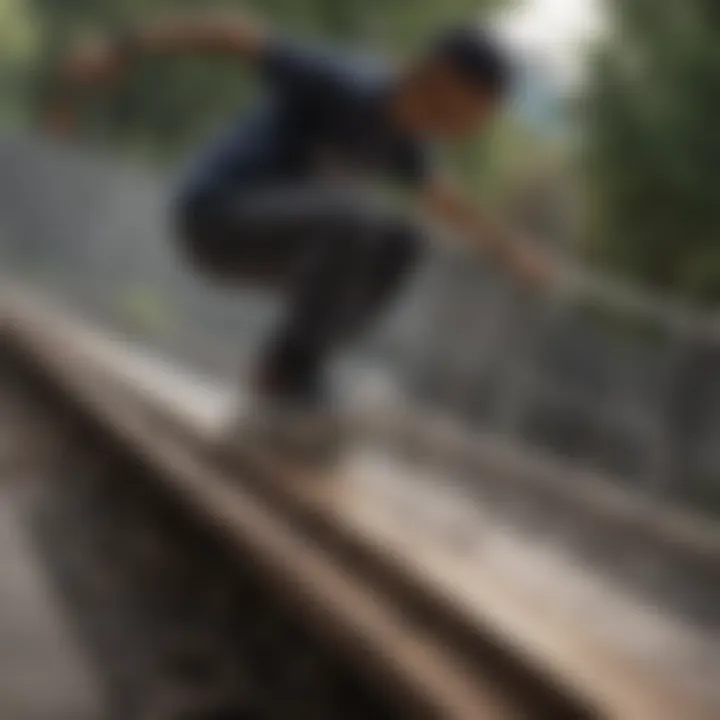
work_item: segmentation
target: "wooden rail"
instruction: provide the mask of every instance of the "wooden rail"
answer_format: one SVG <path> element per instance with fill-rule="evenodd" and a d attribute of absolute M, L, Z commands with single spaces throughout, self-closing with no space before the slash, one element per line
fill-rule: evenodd
<path fill-rule="evenodd" d="M 295 622 L 316 637 L 327 653 L 350 672 L 391 718 L 549 718 L 615 718 L 622 720 L 698 719 L 713 717 L 689 697 L 611 665 L 609 658 L 592 652 L 584 659 L 591 667 L 576 676 L 525 648 L 521 638 L 508 636 L 493 617 L 479 620 L 440 587 L 431 584 L 380 544 L 370 543 L 336 517 L 312 478 L 292 476 L 271 459 L 248 452 L 230 464 L 217 458 L 198 433 L 159 409 L 75 349 L 57 326 L 35 307 L 15 304 L 3 317 L 4 348 L 20 375 L 40 392 L 48 413 L 86 431 L 88 439 L 120 457 L 131 458 L 173 507 L 181 506 L 186 516 L 252 567 L 258 583 L 276 598 Z"/>

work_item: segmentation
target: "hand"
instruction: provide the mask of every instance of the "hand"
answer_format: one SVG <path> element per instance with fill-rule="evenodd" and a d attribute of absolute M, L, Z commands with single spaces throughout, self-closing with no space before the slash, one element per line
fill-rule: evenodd
<path fill-rule="evenodd" d="M 46 133 L 58 140 L 62 141 L 72 138 L 76 130 L 76 117 L 71 108 L 63 105 L 55 105 L 48 110 L 42 120 L 42 124 Z"/>
<path fill-rule="evenodd" d="M 72 53 L 61 69 L 60 82 L 79 88 L 94 87 L 105 85 L 114 81 L 122 71 L 125 59 L 114 43 L 102 38 L 96 38 L 85 42 L 77 50 Z"/>
<path fill-rule="evenodd" d="M 55 79 L 50 99 L 43 118 L 43 126 L 48 133 L 58 139 L 65 140 L 69 138 L 75 133 L 77 122 L 76 114 L 78 102 L 83 96 L 83 91 L 109 84 L 114 81 L 122 69 L 124 58 L 115 43 L 101 38 L 95 38 L 80 45 L 62 65 Z"/>
<path fill-rule="evenodd" d="M 520 246 L 513 249 L 511 262 L 517 276 L 534 290 L 546 290 L 554 283 L 557 273 L 557 268 L 548 255 L 531 246 Z"/>

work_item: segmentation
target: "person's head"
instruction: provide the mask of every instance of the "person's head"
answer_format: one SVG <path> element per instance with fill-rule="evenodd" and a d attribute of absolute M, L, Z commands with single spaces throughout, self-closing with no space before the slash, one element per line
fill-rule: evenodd
<path fill-rule="evenodd" d="M 476 28 L 460 28 L 445 33 L 433 45 L 404 75 L 394 98 L 394 111 L 400 123 L 412 130 L 449 139 L 461 139 L 483 128 L 502 104 L 508 93 L 512 82 L 510 63 L 498 45 L 486 34 Z"/>

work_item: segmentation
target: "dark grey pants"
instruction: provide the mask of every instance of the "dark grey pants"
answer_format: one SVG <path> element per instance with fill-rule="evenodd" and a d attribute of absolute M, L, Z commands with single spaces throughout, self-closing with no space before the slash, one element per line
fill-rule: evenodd
<path fill-rule="evenodd" d="M 321 379 L 326 361 L 346 342 L 355 337 L 377 317 L 394 296 L 401 283 L 416 262 L 421 245 L 420 231 L 412 223 L 348 190 L 321 185 L 315 186 L 262 189 L 241 193 L 220 191 L 197 193 L 183 199 L 180 206 L 181 238 L 192 262 L 219 280 L 231 283 L 259 283 L 275 286 L 288 293 L 289 307 L 266 352 L 265 366 L 278 376 L 287 393 L 313 391 Z"/>

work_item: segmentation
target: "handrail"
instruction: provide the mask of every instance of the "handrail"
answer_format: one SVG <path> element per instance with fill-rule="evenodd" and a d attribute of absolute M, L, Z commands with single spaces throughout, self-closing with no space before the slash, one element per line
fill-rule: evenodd
<path fill-rule="evenodd" d="M 681 709 L 685 718 L 706 718 L 703 708 L 694 709 L 692 700 L 651 684 L 635 688 L 598 679 L 603 689 L 597 693 L 523 652 L 522 644 L 504 637 L 489 617 L 484 624 L 468 616 L 439 588 L 433 588 L 379 547 L 371 547 L 340 524 L 314 497 L 297 490 L 283 478 L 278 478 L 279 467 L 248 456 L 238 474 L 212 461 L 202 447 L 203 440 L 144 401 L 68 345 L 42 314 L 26 305 L 5 313 L 6 345 L 44 380 L 56 401 L 71 407 L 116 445 L 151 467 L 166 491 L 181 497 L 237 550 L 256 556 L 266 578 L 281 593 L 292 587 L 291 609 L 308 622 L 371 682 L 381 685 L 404 710 L 406 717 L 470 718 L 549 717 L 597 717 L 643 719 L 674 718 Z"/>

